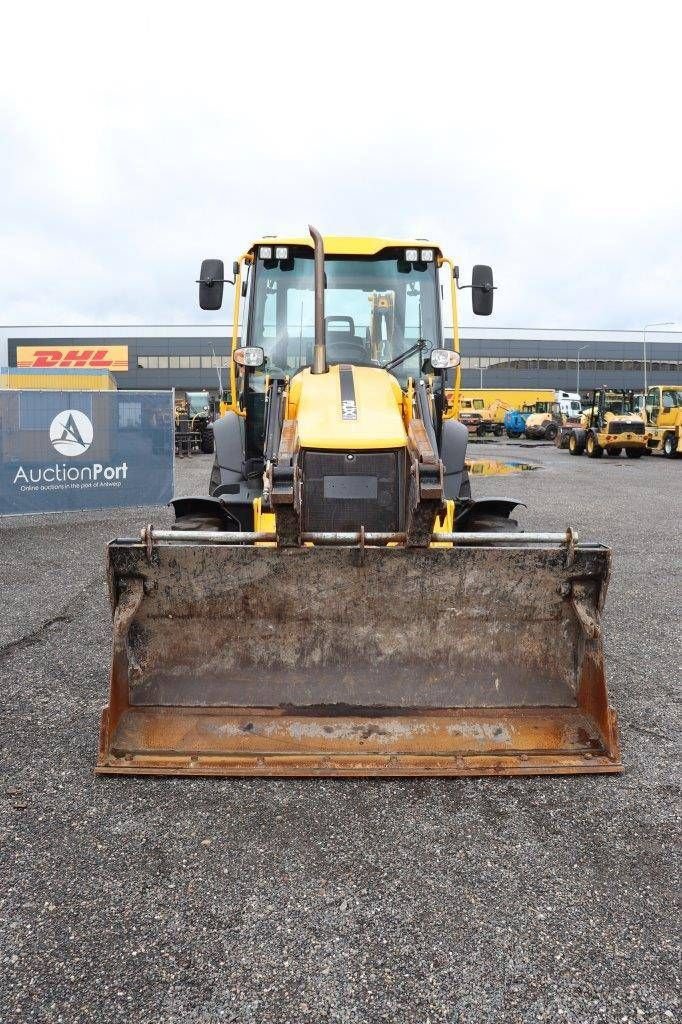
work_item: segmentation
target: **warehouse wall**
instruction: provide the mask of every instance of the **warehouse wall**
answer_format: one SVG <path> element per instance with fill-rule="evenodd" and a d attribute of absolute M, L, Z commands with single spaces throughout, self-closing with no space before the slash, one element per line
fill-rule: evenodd
<path fill-rule="evenodd" d="M 611 387 L 640 389 L 643 384 L 643 349 L 641 337 L 635 334 L 631 341 L 560 340 L 549 336 L 530 339 L 464 337 L 461 342 L 463 386 L 471 387 L 499 387 L 576 389 L 578 357 L 580 353 L 580 389 L 584 390 L 604 384 Z M 150 337 L 122 335 L 116 337 L 111 331 L 86 335 L 82 329 L 70 336 L 56 331 L 51 336 L 44 330 L 32 337 L 26 332 L 20 337 L 8 336 L 8 366 L 16 366 L 18 345 L 98 347 L 125 345 L 128 349 L 128 371 L 115 371 L 118 388 L 200 390 L 218 391 L 218 368 L 226 386 L 229 343 L 226 336 L 201 336 L 196 333 L 169 337 L 159 332 Z M 674 341 L 647 343 L 647 377 L 650 384 L 679 383 L 682 378 L 682 342 Z"/>

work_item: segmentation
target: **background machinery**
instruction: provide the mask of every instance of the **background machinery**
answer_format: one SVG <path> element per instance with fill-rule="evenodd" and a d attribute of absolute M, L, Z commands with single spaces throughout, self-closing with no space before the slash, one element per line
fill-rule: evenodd
<path fill-rule="evenodd" d="M 568 449 L 572 455 L 581 455 L 584 450 L 589 458 L 599 458 L 605 453 L 613 458 L 619 456 L 624 449 L 628 458 L 638 458 L 646 453 L 649 439 L 644 418 L 635 409 L 634 392 L 612 391 L 601 388 L 593 391 L 590 407 L 581 416 L 581 425 L 568 424 L 563 428 L 568 437 Z M 566 447 L 563 430 L 560 447 Z"/>
<path fill-rule="evenodd" d="M 645 395 L 636 396 L 635 404 L 637 411 L 646 418 L 649 450 L 660 451 L 669 459 L 682 456 L 682 386 L 657 385 L 649 388 Z"/>
<path fill-rule="evenodd" d="M 185 398 L 177 398 L 175 402 L 175 431 L 176 453 L 189 455 L 195 448 L 205 454 L 211 454 L 214 450 L 213 421 L 216 415 L 215 404 L 206 390 L 198 392 L 186 392 Z"/>
<path fill-rule="evenodd" d="M 471 287 L 474 314 L 490 314 L 494 289 L 490 267 L 475 266 L 468 287 L 438 245 L 420 240 L 326 237 L 310 227 L 310 238 L 261 238 L 235 264 L 230 410 L 214 423 L 215 461 L 208 494 L 174 500 L 175 525 L 165 531 L 148 524 L 138 536 L 112 541 L 107 551 L 114 640 L 109 700 L 102 717 L 98 771 L 108 773 L 263 775 L 444 775 L 612 772 L 621 770 L 615 717 L 606 698 L 600 620 L 609 576 L 610 552 L 597 543 L 579 543 L 571 528 L 554 533 L 522 533 L 511 515 L 518 503 L 510 498 L 473 499 L 465 465 L 467 430 L 457 419 L 459 380 L 456 288 Z M 225 275 L 222 261 L 206 260 L 201 270 L 200 303 L 205 310 L 220 308 Z M 455 328 L 453 346 L 444 348 L 439 284 L 447 283 Z"/>

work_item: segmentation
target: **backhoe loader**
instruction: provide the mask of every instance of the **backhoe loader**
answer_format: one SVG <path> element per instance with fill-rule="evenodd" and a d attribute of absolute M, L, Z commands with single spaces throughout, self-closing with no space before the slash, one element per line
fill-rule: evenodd
<path fill-rule="evenodd" d="M 207 494 L 174 500 L 174 528 L 143 527 L 138 536 L 113 540 L 108 547 L 108 576 L 113 618 L 113 655 L 109 701 L 102 715 L 99 773 L 296 776 L 502 775 L 621 771 L 616 722 L 606 694 L 600 621 L 609 577 L 610 551 L 599 543 L 579 543 L 575 531 L 521 532 L 512 498 L 472 499 L 465 463 L 467 429 L 457 420 L 460 383 L 456 290 L 471 287 L 474 314 L 489 315 L 495 289 L 490 267 L 475 265 L 470 285 L 460 284 L 459 270 L 436 244 L 419 240 L 325 237 L 313 227 L 305 238 L 260 238 L 235 263 L 230 410 L 214 423 L 215 459 Z M 226 274 L 221 260 L 206 260 L 198 284 L 201 308 L 220 309 Z M 446 278 L 455 336 L 444 344 L 440 284 Z"/>

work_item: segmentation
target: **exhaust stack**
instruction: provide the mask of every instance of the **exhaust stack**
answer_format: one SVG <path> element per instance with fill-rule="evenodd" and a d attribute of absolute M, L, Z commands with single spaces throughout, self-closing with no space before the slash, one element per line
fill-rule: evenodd
<path fill-rule="evenodd" d="M 309 232 L 314 242 L 314 323 L 315 339 L 313 359 L 311 373 L 316 374 L 326 373 L 328 369 L 326 355 L 325 317 L 324 296 L 325 281 L 324 264 L 324 246 L 322 237 L 316 228 L 309 224 Z"/>

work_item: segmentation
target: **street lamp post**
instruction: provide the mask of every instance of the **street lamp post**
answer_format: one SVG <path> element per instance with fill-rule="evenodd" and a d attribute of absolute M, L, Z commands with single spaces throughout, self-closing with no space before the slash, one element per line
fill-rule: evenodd
<path fill-rule="evenodd" d="M 576 391 L 579 395 L 580 391 L 580 352 L 589 347 L 590 343 L 588 343 L 578 348 L 577 359 L 577 372 Z"/>
<path fill-rule="evenodd" d="M 646 340 L 646 331 L 654 327 L 673 326 L 675 322 L 658 322 L 650 324 L 644 326 L 643 331 L 643 369 L 644 393 L 646 398 L 647 386 L 647 363 Z"/>

